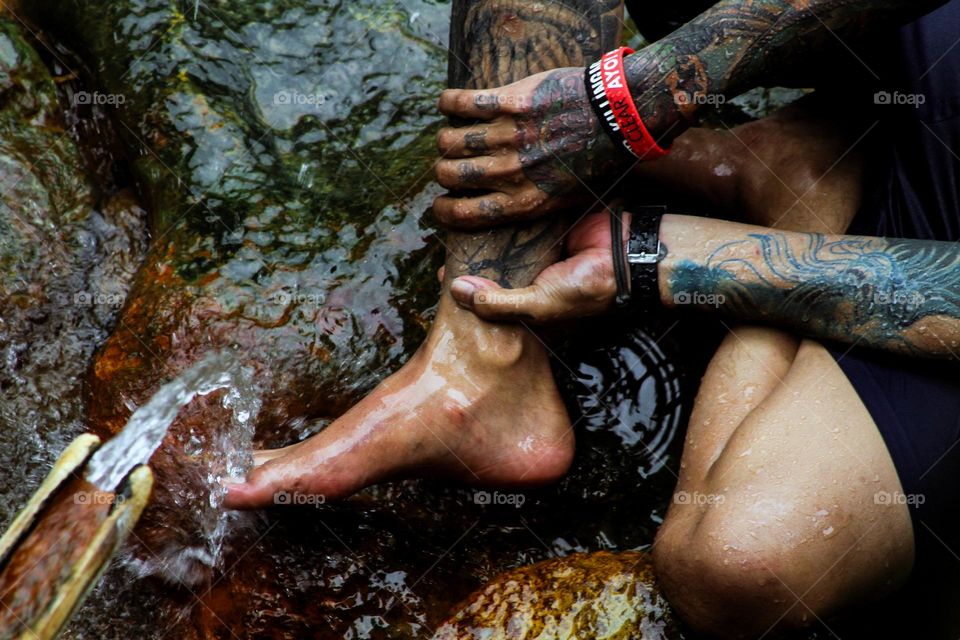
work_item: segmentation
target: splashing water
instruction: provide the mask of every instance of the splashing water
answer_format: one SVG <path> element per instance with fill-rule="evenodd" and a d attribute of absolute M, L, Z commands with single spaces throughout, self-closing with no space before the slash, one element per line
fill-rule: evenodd
<path fill-rule="evenodd" d="M 229 388 L 234 376 L 224 365 L 226 360 L 222 354 L 213 354 L 207 356 L 174 380 L 163 386 L 147 403 L 136 410 L 120 433 L 97 451 L 89 462 L 86 475 L 88 481 L 105 491 L 114 491 L 126 475 L 137 466 L 146 463 L 160 445 L 168 430 L 181 409 L 199 395 L 204 395 L 220 389 Z"/>
<path fill-rule="evenodd" d="M 131 556 L 124 558 L 124 564 L 140 576 L 159 575 L 171 581 L 189 584 L 201 580 L 203 573 L 198 567 L 216 568 L 220 563 L 224 541 L 231 525 L 241 515 L 220 509 L 226 492 L 222 479 L 242 477 L 252 466 L 252 444 L 255 420 L 260 408 L 260 401 L 253 384 L 253 371 L 240 366 L 235 357 L 227 352 L 215 352 L 208 355 L 173 380 L 162 386 L 150 400 L 135 411 L 121 432 L 101 447 L 90 459 L 85 476 L 88 481 L 106 491 L 114 491 L 133 468 L 147 463 L 162 442 L 181 409 L 198 396 L 204 396 L 218 390 L 227 390 L 220 404 L 231 413 L 231 425 L 190 434 L 183 442 L 185 452 L 205 472 L 202 486 L 180 487 L 183 505 L 196 519 L 196 528 L 202 535 L 188 544 L 173 544 L 145 560 Z"/>

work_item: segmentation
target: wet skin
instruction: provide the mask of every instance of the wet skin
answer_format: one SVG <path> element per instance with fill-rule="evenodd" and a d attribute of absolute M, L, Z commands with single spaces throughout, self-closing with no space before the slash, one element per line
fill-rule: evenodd
<path fill-rule="evenodd" d="M 910 515 L 905 505 L 885 503 L 876 496 L 903 492 L 885 444 L 865 407 L 829 352 L 819 344 L 774 328 L 735 326 L 711 362 L 702 383 L 688 427 L 676 495 L 653 547 L 654 564 L 663 590 L 678 616 L 708 637 L 753 638 L 804 625 L 884 595 L 904 582 L 913 562 L 914 546 Z M 687 186 L 712 203 L 742 210 L 753 235 L 778 235 L 798 239 L 816 233 L 841 234 L 860 205 L 861 166 L 860 149 L 848 151 L 858 130 L 836 122 L 831 125 L 795 107 L 767 119 L 726 132 L 692 131 L 677 141 L 677 153 L 655 168 L 658 176 L 677 187 Z M 572 317 L 587 306 L 579 273 L 598 273 L 591 265 L 610 264 L 609 246 L 595 245 L 548 269 L 530 288 L 512 293 L 524 296 L 520 305 L 471 304 L 484 317 Z M 661 232 L 674 255 L 661 264 L 662 293 L 672 305 L 673 268 L 682 256 L 711 255 L 710 245 L 745 228 L 730 222 L 666 215 Z M 733 162 L 734 172 L 714 170 L 739 154 L 746 158 Z M 496 285 L 472 277 L 467 281 L 491 288 Z M 607 228 L 605 217 L 599 215 L 591 224 Z M 742 258 L 764 263 L 763 252 Z M 576 232 L 584 238 L 597 233 L 586 228 Z M 592 291 L 612 290 L 610 282 Z"/>
<path fill-rule="evenodd" d="M 437 163 L 437 179 L 450 189 L 485 187 L 493 192 L 481 197 L 442 196 L 434 204 L 435 213 L 445 222 L 466 227 L 488 227 L 499 221 L 529 218 L 556 208 L 562 200 L 577 199 L 575 186 L 611 172 L 613 156 L 584 98 L 582 67 L 540 73 L 495 91 L 448 90 L 440 97 L 440 111 L 466 119 L 481 119 L 481 124 L 440 131 L 437 144 L 445 157 Z M 461 433 L 461 429 L 445 420 L 423 420 L 418 402 L 428 402 L 427 414 L 435 413 L 434 396 L 413 387 L 435 358 L 441 368 L 448 355 L 433 350 L 445 343 L 433 334 L 414 359 L 340 421 L 309 441 L 278 452 L 262 452 L 246 483 L 231 488 L 227 504 L 239 508 L 265 506 L 277 490 L 299 487 L 336 496 L 371 483 L 419 469 L 455 470 L 448 462 L 436 464 L 437 458 L 472 459 L 477 450 L 464 451 L 434 434 Z M 783 77 L 785 69 L 750 61 L 763 52 L 784 54 L 782 64 L 805 53 L 796 37 L 817 22 L 816 10 L 835 12 L 836 28 L 851 29 L 850 35 L 863 28 L 862 10 L 871 7 L 873 23 L 897 20 L 918 8 L 903 2 L 838 3 L 824 0 L 799 8 L 788 2 L 766 2 L 753 14 L 736 2 L 721 3 L 671 37 L 684 44 L 686 55 L 708 60 L 709 80 L 702 91 L 738 91 L 766 78 Z M 542 257 L 552 253 L 557 234 L 547 226 L 501 239 L 455 233 L 450 236 L 445 287 L 458 276 L 483 276 L 505 286 L 521 287 L 543 268 Z M 559 477 L 571 455 L 572 440 L 556 436 L 564 430 L 556 419 L 542 420 L 544 441 L 556 443 L 543 456 L 553 464 L 544 464 L 536 475 L 543 480 Z M 664 127 L 653 126 L 658 137 L 679 133 L 685 125 L 679 124 L 677 108 L 664 115 L 662 101 L 645 101 L 642 114 L 653 123 L 664 120 Z M 451 307 L 444 299 L 438 315 L 437 328 L 459 326 L 458 335 L 475 335 L 479 344 L 489 327 L 471 318 L 445 317 Z M 487 475 L 468 463 L 457 476 L 470 482 L 524 482 L 530 476 L 524 472 L 510 479 L 501 470 Z M 527 338 L 523 372 L 549 377 L 545 351 Z M 656 91 L 670 84 L 672 75 L 646 75 L 631 67 L 632 92 Z M 462 409 L 491 433 L 516 431 L 515 425 L 464 405 Z M 395 425 L 395 432 L 381 441 L 411 453 L 382 462 L 372 434 L 383 433 L 386 422 Z M 699 39 L 704 31 L 720 33 L 731 18 L 739 22 L 735 37 L 697 49 L 693 44 L 715 39 Z M 560 414 L 559 398 L 552 389 L 537 403 L 548 417 Z M 472 384 L 452 376 L 474 377 L 468 365 L 458 371 L 445 371 L 446 379 L 454 388 Z M 655 47 L 637 59 L 654 56 L 668 63 L 679 45 L 663 50 Z M 518 456 L 518 464 L 509 463 L 500 469 L 525 469 L 525 456 Z M 507 404 L 521 404 L 517 391 L 502 397 Z M 475 356 L 467 349 L 456 360 L 463 366 Z M 520 372 L 501 367 L 499 375 L 507 377 Z M 473 294 L 461 288 L 469 279 L 461 281 L 460 300 Z M 333 444 L 341 437 L 354 444 L 348 447 Z M 500 455 L 495 446 L 479 458 Z M 479 373 L 473 384 L 493 377 Z M 384 412 L 385 402 L 396 409 Z M 491 36 L 480 29 L 478 38 Z"/>
<path fill-rule="evenodd" d="M 526 485 L 556 480 L 568 468 L 573 454 L 573 439 L 565 409 L 553 381 L 545 345 L 524 327 L 500 328 L 458 309 L 446 291 L 455 277 L 466 274 L 484 275 L 509 286 L 523 286 L 559 255 L 562 227 L 558 221 L 543 221 L 526 227 L 477 233 L 451 232 L 446 239 L 447 256 L 441 301 L 433 327 L 417 354 L 364 400 L 317 436 L 290 448 L 256 454 L 257 465 L 244 484 L 231 486 L 226 505 L 242 509 L 270 505 L 277 490 L 301 490 L 339 497 L 375 482 L 408 474 L 427 475 L 438 473 L 472 483 Z M 452 25 L 463 25 L 467 33 L 451 39 L 454 45 L 466 48 L 455 56 L 465 64 L 455 67 L 452 83 L 462 86 L 486 86 L 507 82 L 559 64 L 582 64 L 619 41 L 621 4 L 612 0 L 579 3 L 572 2 L 552 4 L 548 10 L 523 2 L 454 3 Z M 509 400 L 521 392 L 517 379 L 530 387 L 521 391 L 538 402 L 524 403 Z M 470 140 L 472 148 L 484 149 L 484 140 Z"/>
<path fill-rule="evenodd" d="M 699 424 L 693 424 L 683 463 L 696 469 L 680 487 L 727 498 L 724 509 L 695 504 L 672 509 L 658 540 L 655 557 L 673 603 L 690 623 L 713 634 L 732 637 L 781 625 L 799 625 L 812 616 L 828 615 L 901 583 L 912 563 L 913 544 L 908 513 L 903 505 L 878 505 L 871 494 L 902 490 L 883 443 L 863 405 L 824 348 L 769 329 L 752 334 L 734 333 L 713 363 L 717 384 L 698 400 Z M 581 70 L 567 70 L 530 78 L 489 99 L 490 92 L 447 92 L 440 102 L 445 112 L 489 121 L 488 127 L 464 127 L 462 143 L 456 134 L 441 132 L 441 152 L 480 158 L 464 165 L 463 158 L 440 161 L 437 171 L 442 184 L 451 188 L 484 187 L 500 190 L 489 198 L 440 198 L 434 207 L 443 220 L 470 228 L 546 213 L 563 196 L 571 195 L 576 176 L 565 167 L 542 166 L 589 156 L 591 141 L 602 140 L 577 128 L 575 115 L 583 110 Z M 325 485 L 336 491 L 353 483 L 330 482 L 315 466 L 318 462 L 337 470 L 348 454 L 358 464 L 357 487 L 417 467 L 451 469 L 449 461 L 432 464 L 446 447 L 459 458 L 461 440 L 424 446 L 429 430 L 412 425 L 409 402 L 432 402 L 438 396 L 411 388 L 432 366 L 415 360 L 396 379 L 405 388 L 401 396 L 388 379 L 359 410 L 363 413 L 330 433 L 358 444 L 342 453 L 325 433 L 292 450 L 264 453 L 247 484 L 231 489 L 231 505 L 264 505 L 276 489 L 321 491 Z M 714 86 L 743 88 L 770 70 L 738 64 L 771 26 L 762 22 L 746 25 L 740 55 L 718 55 L 717 60 L 732 59 Z M 521 132 L 546 120 L 545 104 L 558 105 L 565 114 L 551 130 L 571 145 L 539 154 L 543 162 L 525 162 L 531 138 L 503 135 L 512 129 Z M 809 162 L 780 177 L 783 184 L 796 184 L 786 202 L 751 202 L 753 211 L 776 208 L 782 226 L 789 226 L 801 185 L 817 165 L 830 165 L 817 148 L 809 148 Z M 389 427 L 376 428 L 377 438 L 367 436 L 370 423 L 399 424 L 407 433 L 387 469 L 369 460 L 398 442 L 384 435 Z M 507 384 L 498 400 L 505 406 L 551 407 L 551 393 L 538 398 Z M 700 174 L 742 150 L 737 144 L 716 144 L 717 156 L 692 160 L 686 168 Z M 808 232 L 842 231 L 854 209 L 845 206 L 820 212 L 832 222 L 825 228 L 796 226 Z M 803 441 L 831 439 L 840 443 L 829 456 L 800 447 Z M 819 190 L 825 202 L 859 187 L 859 182 L 849 181 Z M 425 358 L 450 364 L 441 340 L 428 340 Z M 471 470 L 460 479 L 511 482 L 497 471 L 485 477 Z M 792 436 L 744 461 L 757 445 L 774 441 L 786 430 Z M 477 419 L 491 435 L 517 426 Z M 781 3 L 770 16 L 774 23 L 794 9 L 792 3 Z M 904 3 L 866 3 L 898 15 Z M 800 389 L 822 399 L 818 410 L 810 410 Z M 737 187 L 754 184 L 757 177 L 738 173 Z M 718 192 L 728 187 L 720 177 L 711 183 Z M 877 555 L 890 559 L 884 567 L 873 567 Z M 711 442 L 705 463 L 699 442 Z M 832 430 L 837 420 L 847 428 L 841 434 Z M 789 28 L 776 41 L 791 42 Z M 787 24 L 805 28 L 802 20 L 788 19 Z M 447 377 L 454 389 L 467 383 Z M 848 7 L 822 2 L 822 9 Z M 587 166 L 602 166 L 602 154 Z M 793 471 L 788 478 L 778 471 L 786 466 Z M 443 419 L 435 405 L 427 413 Z M 725 402 L 737 392 L 743 401 Z M 486 455 L 495 457 L 499 450 L 493 445 Z M 862 25 L 851 12 L 848 22 Z M 548 144 L 550 135 L 535 138 Z M 744 628 L 744 618 L 756 628 Z"/>
<path fill-rule="evenodd" d="M 530 485 L 552 480 L 568 469 L 573 451 L 573 436 L 565 409 L 553 380 L 542 344 L 524 327 L 491 325 L 460 309 L 445 295 L 427 341 L 405 366 L 319 435 L 289 447 L 255 453 L 255 468 L 244 484 L 230 486 L 228 506 L 245 507 L 274 504 L 274 493 L 281 490 L 322 495 L 329 499 L 344 497 L 373 482 L 409 475 L 440 475 L 470 482 L 503 485 Z M 515 381 L 524 380 L 523 394 L 538 400 L 534 404 L 508 401 L 519 391 Z"/>

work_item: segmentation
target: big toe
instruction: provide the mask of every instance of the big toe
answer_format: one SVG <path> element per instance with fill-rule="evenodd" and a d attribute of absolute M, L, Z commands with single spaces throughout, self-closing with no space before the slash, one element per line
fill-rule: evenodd
<path fill-rule="evenodd" d="M 251 471 L 244 482 L 225 482 L 227 491 L 224 502 L 224 506 L 229 509 L 252 509 L 268 507 L 280 503 L 277 499 L 281 491 L 276 475 L 264 467 L 257 467 Z"/>

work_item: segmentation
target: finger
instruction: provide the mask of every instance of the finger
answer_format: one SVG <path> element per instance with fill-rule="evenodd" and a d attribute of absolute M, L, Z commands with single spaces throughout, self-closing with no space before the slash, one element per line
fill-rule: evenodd
<path fill-rule="evenodd" d="M 448 116 L 475 119 L 490 120 L 505 112 L 504 108 L 510 101 L 506 99 L 497 92 L 490 90 L 471 90 L 449 89 L 441 93 L 438 105 L 440 112 Z"/>
<path fill-rule="evenodd" d="M 517 220 L 519 216 L 511 215 L 510 208 L 513 200 L 501 192 L 493 192 L 482 196 L 465 198 L 458 198 L 447 196 L 440 196 L 435 199 L 433 206 L 433 214 L 442 225 L 460 229 L 480 229 L 499 225 L 512 220 Z"/>
<path fill-rule="evenodd" d="M 566 315 L 563 299 L 556 292 L 552 292 L 537 283 L 525 288 L 505 289 L 490 280 L 474 276 L 464 276 L 455 279 L 451 286 L 451 294 L 460 305 L 470 310 L 483 319 L 497 321 L 510 321 L 529 320 L 535 322 L 544 322 L 561 318 Z"/>
<path fill-rule="evenodd" d="M 445 127 L 440 130 L 437 137 L 437 145 L 438 151 L 444 158 L 462 158 L 488 155 L 495 151 L 511 145 L 515 141 L 516 133 L 512 127 L 495 123 L 491 125 L 485 124 L 463 127 Z"/>
<path fill-rule="evenodd" d="M 442 285 L 445 275 L 445 266 L 441 266 L 437 272 L 437 276 L 438 280 Z"/>
<path fill-rule="evenodd" d="M 508 185 L 514 185 L 525 180 L 518 156 L 513 154 L 509 156 L 486 156 L 474 158 L 453 160 L 441 159 L 435 164 L 435 175 L 438 182 L 443 186 L 449 189 L 494 189 Z"/>

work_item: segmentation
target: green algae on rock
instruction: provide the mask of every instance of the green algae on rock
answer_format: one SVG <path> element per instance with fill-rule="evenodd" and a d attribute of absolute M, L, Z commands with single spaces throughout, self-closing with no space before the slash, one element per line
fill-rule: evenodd
<path fill-rule="evenodd" d="M 571 640 L 588 638 L 594 640 L 667 640 L 677 637 L 667 604 L 656 588 L 648 554 L 638 552 L 601 552 L 550 559 L 504 573 L 473 594 L 451 620 L 438 629 L 432 640 Z"/>

